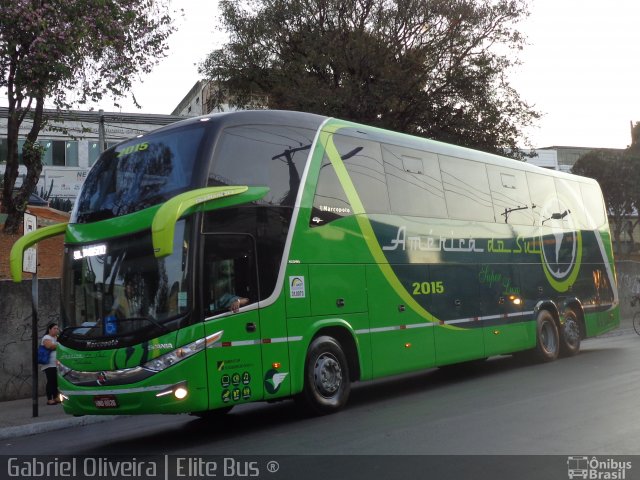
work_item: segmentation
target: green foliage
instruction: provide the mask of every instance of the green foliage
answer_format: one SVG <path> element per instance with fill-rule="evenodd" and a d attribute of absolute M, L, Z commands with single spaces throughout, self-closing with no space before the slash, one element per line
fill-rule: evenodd
<path fill-rule="evenodd" d="M 200 70 L 225 93 L 219 96 L 217 107 L 227 98 L 233 106 L 242 108 L 259 106 L 307 111 L 356 121 L 505 155 L 523 157 L 516 147 L 524 128 L 540 117 L 507 82 L 505 72 L 516 63 L 513 53 L 522 47 L 524 40 L 514 25 L 528 14 L 523 0 L 394 0 L 221 0 L 221 27 L 229 33 L 230 41 L 221 48 L 210 53 Z"/>
<path fill-rule="evenodd" d="M 603 150 L 594 150 L 580 157 L 572 169 L 572 173 L 596 179 L 600 185 L 608 208 L 613 216 L 621 216 L 631 214 L 634 204 L 631 193 L 635 187 L 634 182 L 634 166 L 629 160 L 629 156 L 622 154 L 617 154 Z"/>
<path fill-rule="evenodd" d="M 623 152 L 619 153 L 603 150 L 594 150 L 580 157 L 572 169 L 572 173 L 592 178 L 598 181 L 602 190 L 609 216 L 613 224 L 613 234 L 616 246 L 620 245 L 621 234 L 625 221 L 631 214 L 640 210 L 640 192 L 638 188 L 640 181 L 640 151 L 632 146 Z M 635 223 L 639 222 L 636 217 Z"/>
<path fill-rule="evenodd" d="M 40 190 L 38 193 L 37 189 L 34 189 L 34 193 L 38 195 L 44 200 L 48 200 L 50 199 L 54 184 L 54 180 L 52 178 L 50 184 L 48 191 L 46 191 L 44 186 L 40 188 Z"/>
<path fill-rule="evenodd" d="M 630 146 L 629 145 L 629 150 L 640 151 L 640 122 L 636 122 L 635 125 L 632 125 L 631 130 L 632 142 Z"/>
<path fill-rule="evenodd" d="M 130 89 L 132 79 L 138 72 L 148 72 L 166 52 L 166 40 L 174 29 L 164 1 L 138 0 L 50 0 L 46 1 L 0 0 L 0 86 L 9 89 L 9 100 L 18 103 L 42 96 L 51 100 L 60 108 L 70 107 L 74 103 L 85 103 L 89 100 L 100 101 L 106 93 L 118 97 Z M 69 98 L 77 98 L 73 103 Z"/>
<path fill-rule="evenodd" d="M 6 90 L 9 109 L 7 131 L 8 156 L 3 189 L 5 199 L 4 207 L 10 215 L 4 227 L 6 232 L 17 230 L 21 210 L 26 199 L 37 183 L 42 167 L 40 150 L 33 148 L 23 155 L 28 170 L 23 186 L 15 199 L 8 198 L 14 187 L 18 172 L 18 132 L 28 114 L 31 127 L 26 141 L 36 147 L 38 135 L 46 123 L 47 117 L 44 107 L 45 99 L 62 109 L 92 101 L 97 102 L 107 96 L 117 99 L 130 90 L 132 80 L 139 74 L 148 72 L 165 55 L 168 37 L 174 30 L 168 10 L 168 0 L 0 0 L 0 88 Z"/>
<path fill-rule="evenodd" d="M 58 197 L 54 197 L 49 200 L 49 206 L 54 209 L 66 212 L 71 212 L 73 205 L 70 199 Z"/>

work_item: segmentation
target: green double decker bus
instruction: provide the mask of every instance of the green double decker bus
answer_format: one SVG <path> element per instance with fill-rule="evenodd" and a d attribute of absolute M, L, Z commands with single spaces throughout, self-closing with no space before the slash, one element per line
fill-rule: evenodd
<path fill-rule="evenodd" d="M 276 111 L 244 111 L 187 119 L 107 149 L 88 174 L 68 224 L 45 227 L 25 236 L 14 246 L 11 259 L 13 280 L 20 281 L 23 249 L 44 238 L 64 233 L 65 249 L 62 285 L 61 333 L 57 357 L 63 409 L 69 414 L 222 413 L 239 404 L 296 397 L 318 414 L 334 412 L 346 404 L 353 382 L 520 352 L 548 361 L 578 353 L 582 339 L 604 333 L 619 325 L 618 299 L 610 236 L 603 196 L 595 181 L 464 148 L 312 114 Z"/>

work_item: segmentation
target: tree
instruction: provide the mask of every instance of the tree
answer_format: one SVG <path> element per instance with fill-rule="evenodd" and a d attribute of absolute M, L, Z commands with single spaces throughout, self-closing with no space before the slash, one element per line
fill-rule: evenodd
<path fill-rule="evenodd" d="M 627 148 L 632 151 L 640 152 L 640 122 L 636 122 L 635 125 L 632 122 L 631 129 L 632 144 Z"/>
<path fill-rule="evenodd" d="M 614 244 L 616 248 L 616 253 L 620 253 L 620 241 L 625 222 L 625 218 L 640 206 L 640 199 L 637 189 L 638 182 L 640 178 L 639 156 L 628 148 L 625 152 L 615 153 L 602 150 L 594 150 L 580 157 L 572 168 L 572 173 L 592 178 L 598 181 L 602 190 L 609 216 L 612 220 L 613 228 Z"/>
<path fill-rule="evenodd" d="M 45 100 L 52 101 L 57 109 L 99 101 L 105 96 L 120 97 L 130 90 L 132 80 L 138 73 L 147 73 L 166 52 L 168 36 L 175 30 L 165 0 L 0 0 L 0 86 L 8 92 L 8 122 L 7 133 L 8 155 L 2 192 L 3 208 L 8 214 L 4 229 L 7 233 L 16 233 L 29 196 L 37 183 L 42 169 L 41 160 L 43 149 L 37 142 L 38 136 L 46 123 Z M 31 126 L 22 150 L 23 162 L 27 168 L 27 174 L 15 198 L 13 192 L 18 172 L 18 137 L 20 126 L 28 117 Z"/>
<path fill-rule="evenodd" d="M 524 156 L 516 146 L 524 128 L 540 116 L 510 85 L 504 73 L 517 62 L 511 55 L 523 46 L 524 39 L 514 25 L 528 14 L 523 0 L 221 0 L 221 27 L 229 33 L 230 41 L 221 48 L 210 52 L 200 69 L 226 96 L 233 106 L 244 108 L 258 104 L 275 109 L 294 109 L 338 117 L 519 158 Z M 217 107 L 224 99 L 218 98 Z"/>

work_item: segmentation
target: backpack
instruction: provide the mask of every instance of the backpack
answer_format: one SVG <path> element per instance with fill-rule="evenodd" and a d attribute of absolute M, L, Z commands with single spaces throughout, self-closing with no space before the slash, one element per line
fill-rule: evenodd
<path fill-rule="evenodd" d="M 37 352 L 37 356 L 38 364 L 45 365 L 49 363 L 50 355 L 51 351 L 44 346 L 45 345 L 40 345 Z"/>

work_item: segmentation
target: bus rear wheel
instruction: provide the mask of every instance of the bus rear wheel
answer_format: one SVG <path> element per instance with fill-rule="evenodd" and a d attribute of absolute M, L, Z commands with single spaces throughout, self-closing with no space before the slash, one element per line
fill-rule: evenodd
<path fill-rule="evenodd" d="M 560 353 L 564 356 L 573 356 L 579 353 L 581 341 L 581 332 L 580 323 L 578 316 L 574 310 L 570 308 L 564 311 L 560 334 Z"/>
<path fill-rule="evenodd" d="M 537 337 L 536 346 L 534 350 L 534 356 L 536 360 L 543 362 L 549 362 L 554 361 L 558 357 L 560 349 L 560 340 L 557 326 L 553 315 L 547 310 L 541 310 L 537 317 Z"/>
<path fill-rule="evenodd" d="M 305 365 L 304 387 L 301 398 L 308 410 L 317 415 L 329 414 L 340 410 L 347 402 L 351 388 L 348 363 L 346 356 L 340 345 L 334 338 L 327 336 L 320 336 L 313 340 L 308 350 Z"/>

